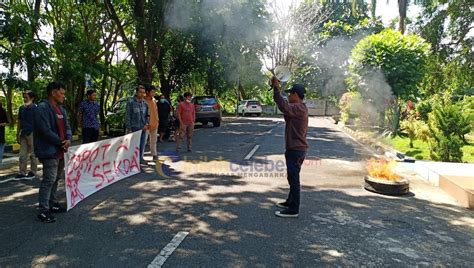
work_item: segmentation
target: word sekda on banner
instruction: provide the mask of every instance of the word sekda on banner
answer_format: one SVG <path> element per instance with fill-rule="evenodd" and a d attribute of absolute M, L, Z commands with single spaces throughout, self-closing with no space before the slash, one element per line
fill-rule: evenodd
<path fill-rule="evenodd" d="M 139 157 L 139 146 L 141 130 L 121 137 L 70 147 L 65 159 L 66 187 L 67 206 L 68 210 L 72 208 L 85 198 L 103 188 L 113 183 L 125 178 L 136 174 L 140 172 Z"/>

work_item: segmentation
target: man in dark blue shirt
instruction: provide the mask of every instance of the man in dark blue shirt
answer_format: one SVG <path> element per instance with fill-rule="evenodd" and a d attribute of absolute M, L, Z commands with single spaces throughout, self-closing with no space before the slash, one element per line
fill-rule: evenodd
<path fill-rule="evenodd" d="M 37 170 L 37 161 L 34 153 L 33 136 L 33 127 L 34 115 L 38 106 L 35 103 L 36 97 L 35 93 L 31 91 L 26 91 L 23 95 L 24 104 L 19 109 L 18 117 L 17 136 L 17 141 L 20 145 L 19 160 L 19 173 L 16 177 L 16 179 L 32 179 L 35 177 Z M 27 174 L 28 157 L 30 160 L 30 170 Z"/>
<path fill-rule="evenodd" d="M 97 95 L 96 91 L 91 89 L 87 91 L 87 100 L 82 101 L 80 108 L 80 112 L 82 116 L 82 135 L 83 143 L 96 142 L 99 137 L 99 128 L 100 124 L 97 117 L 99 112 L 99 106 L 96 101 Z"/>

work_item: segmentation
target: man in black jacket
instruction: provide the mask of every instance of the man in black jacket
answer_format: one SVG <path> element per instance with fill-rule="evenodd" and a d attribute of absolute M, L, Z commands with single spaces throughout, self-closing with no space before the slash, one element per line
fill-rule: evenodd
<path fill-rule="evenodd" d="M 47 91 L 48 99 L 40 102 L 37 107 L 34 119 L 34 150 L 35 154 L 43 165 L 43 177 L 39 191 L 39 203 L 40 213 L 37 217 L 43 222 L 48 223 L 55 222 L 55 218 L 50 213 L 65 212 L 66 210 L 60 206 L 56 197 L 57 186 L 59 180 L 64 180 L 64 154 L 70 146 L 72 134 L 67 118 L 66 110 L 61 105 L 65 98 L 65 93 L 64 84 L 57 82 L 53 82 L 47 85 Z"/>

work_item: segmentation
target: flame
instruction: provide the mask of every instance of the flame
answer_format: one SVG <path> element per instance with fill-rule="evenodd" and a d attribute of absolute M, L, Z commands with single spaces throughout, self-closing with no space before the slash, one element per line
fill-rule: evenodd
<path fill-rule="evenodd" d="M 400 176 L 397 175 L 392 171 L 394 166 L 397 163 L 394 161 L 388 161 L 384 159 L 375 159 L 373 158 L 368 161 L 367 168 L 368 171 L 370 176 L 374 178 L 386 180 L 396 181 L 400 179 Z"/>

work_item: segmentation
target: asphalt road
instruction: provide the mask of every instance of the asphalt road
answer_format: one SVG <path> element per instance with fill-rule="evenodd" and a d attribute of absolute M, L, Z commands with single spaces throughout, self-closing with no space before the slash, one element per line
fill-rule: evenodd
<path fill-rule="evenodd" d="M 198 127 L 194 136 L 193 152 L 175 154 L 174 143 L 159 143 L 162 165 L 154 166 L 152 162 L 142 173 L 118 182 L 90 196 L 67 213 L 58 215 L 56 224 L 43 224 L 36 220 L 37 196 L 39 181 L 12 181 L 0 184 L 0 267 L 54 266 L 91 267 L 144 267 L 152 263 L 160 253 L 165 253 L 174 237 L 185 231 L 187 235 L 164 263 L 163 267 L 256 267 L 378 266 L 446 266 L 467 267 L 474 263 L 474 212 L 456 206 L 420 198 L 429 187 L 420 182 L 415 184 L 414 194 L 408 197 L 389 198 L 367 192 L 361 188 L 364 172 L 362 161 L 372 155 L 324 118 L 311 118 L 308 138 L 311 148 L 302 171 L 302 201 L 299 219 L 283 219 L 274 217 L 275 202 L 285 199 L 288 190 L 285 172 L 279 168 L 283 160 L 284 143 L 283 139 L 284 123 L 280 118 L 226 118 L 220 128 Z"/>

